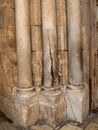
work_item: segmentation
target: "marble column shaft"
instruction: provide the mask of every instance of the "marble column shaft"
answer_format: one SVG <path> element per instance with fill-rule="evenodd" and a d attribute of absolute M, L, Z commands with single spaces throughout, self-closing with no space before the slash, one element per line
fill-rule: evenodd
<path fill-rule="evenodd" d="M 81 37 L 81 13 L 80 0 L 67 0 L 67 6 L 68 22 L 68 42 L 69 58 L 69 84 L 76 85 L 76 86 L 81 84 L 83 80 L 82 77 L 82 68 L 81 53 L 81 44 L 82 46 L 81 40 L 82 42 Z"/>
<path fill-rule="evenodd" d="M 16 16 L 16 31 L 17 47 L 17 55 L 18 71 L 18 87 L 21 88 L 27 88 L 32 87 L 32 79 L 31 62 L 31 53 L 30 36 L 30 22 L 29 5 L 29 0 L 15 0 Z"/>
<path fill-rule="evenodd" d="M 67 88 L 66 94 L 67 106 L 67 118 L 78 122 L 82 123 L 83 121 L 87 116 L 89 112 L 89 95 L 88 84 L 84 84 L 83 79 L 83 73 L 82 56 L 82 31 L 81 26 L 82 28 L 81 11 L 81 0 L 67 0 L 67 4 L 68 22 L 68 42 L 69 64 L 69 84 Z"/>

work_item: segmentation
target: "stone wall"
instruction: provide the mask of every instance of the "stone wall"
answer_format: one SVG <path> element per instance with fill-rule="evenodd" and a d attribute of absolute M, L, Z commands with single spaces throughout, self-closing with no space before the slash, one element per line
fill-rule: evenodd
<path fill-rule="evenodd" d="M 16 19 L 15 12 L 15 0 L 0 0 L 0 109 L 5 115 L 16 123 L 25 127 L 27 127 L 35 123 L 40 120 L 46 121 L 48 123 L 54 126 L 58 125 L 59 123 L 63 121 L 67 118 L 80 122 L 82 122 L 88 114 L 89 110 L 89 48 L 89 38 L 90 34 L 89 27 L 89 12 L 88 12 L 90 4 L 89 4 L 88 0 L 81 0 L 82 3 L 80 3 L 76 0 L 77 7 L 76 9 L 73 0 L 72 0 L 67 4 L 67 0 L 41 0 L 30 0 L 30 9 L 29 7 L 30 15 L 30 40 L 32 56 L 31 64 L 32 68 L 32 86 L 34 87 L 34 91 L 32 93 L 27 87 L 26 90 L 26 95 L 21 95 L 25 93 L 25 92 L 20 92 L 17 79 L 18 75 L 17 71 L 19 66 L 16 54 L 16 30 L 15 23 Z M 80 19 L 82 16 L 82 20 L 78 21 L 74 18 L 73 21 L 68 21 L 67 16 L 72 17 L 76 15 Z M 74 25 L 71 26 L 72 22 L 77 22 L 74 34 Z M 71 36 L 70 28 L 74 36 L 76 40 Z M 78 25 L 81 25 L 79 30 L 77 30 Z M 71 15 L 71 9 L 73 9 L 73 15 Z M 82 34 L 79 34 L 77 38 L 77 31 Z M 75 9 L 78 10 L 75 15 Z M 74 43 L 73 48 L 72 47 L 71 43 Z M 78 11 L 81 12 L 79 17 Z M 80 5 L 83 7 L 81 11 Z M 68 62 L 70 62 L 70 66 L 68 66 Z M 72 7 L 70 3 L 74 4 Z M 66 89 L 67 91 L 67 97 L 66 94 Z M 85 17 L 84 12 L 86 12 Z M 79 42 L 80 38 L 82 40 Z M 17 90 L 19 92 L 17 95 Z"/>
<path fill-rule="evenodd" d="M 14 5 L 14 1 L 12 0 L 1 0 L 0 3 L 0 64 L 1 62 L 0 67 L 0 98 L 1 96 L 0 100 L 3 96 L 3 98 L 8 98 L 6 99 L 12 100 L 12 96 L 13 88 L 16 87 L 17 79 L 17 70 L 16 53 L 16 44 L 15 40 L 16 42 L 15 33 L 15 16 L 14 14 L 15 10 Z"/>

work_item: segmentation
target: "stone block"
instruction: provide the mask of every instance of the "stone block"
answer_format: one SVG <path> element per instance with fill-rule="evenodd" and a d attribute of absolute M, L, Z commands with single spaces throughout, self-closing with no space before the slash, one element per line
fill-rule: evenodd
<path fill-rule="evenodd" d="M 9 53 L 13 53 L 12 54 L 11 58 L 8 52 L 8 54 L 3 53 L 5 54 L 1 53 L 0 57 L 1 55 L 1 62 L 2 66 L 0 68 L 1 75 L 0 76 L 1 77 L 0 80 L 1 78 L 0 83 L 0 93 L 4 96 L 11 99 L 12 97 L 13 86 L 14 87 L 16 87 L 17 79 L 17 69 L 16 65 L 14 61 L 14 54 L 10 48 L 11 52 Z"/>
<path fill-rule="evenodd" d="M 64 121 L 64 120 L 66 117 L 66 102 L 64 98 L 64 94 L 60 91 L 50 91 L 46 90 L 48 91 L 44 90 L 46 91 L 42 91 L 39 99 L 40 101 L 39 100 L 40 108 L 40 119 L 44 121 L 50 125 L 54 126 L 53 127 L 57 126 L 60 122 Z"/>
<path fill-rule="evenodd" d="M 7 118 L 11 120 L 16 122 L 19 121 L 20 121 L 20 117 L 19 112 L 15 109 L 15 105 L 14 102 L 7 98 L 3 97 L 3 103 L 2 110 L 1 111 L 5 114 Z"/>
<path fill-rule="evenodd" d="M 67 102 L 67 118 L 70 120 L 72 120 L 82 123 L 85 118 L 86 118 L 89 113 L 89 92 L 88 87 L 84 85 L 84 87 L 80 89 L 80 87 L 79 89 L 77 85 L 76 87 L 78 88 L 71 88 L 69 85 L 69 88 L 67 88 L 66 98 Z"/>
<path fill-rule="evenodd" d="M 17 117 L 21 120 L 16 121 L 14 118 L 15 123 L 19 124 L 19 125 L 24 127 L 26 128 L 32 125 L 33 124 L 34 124 L 38 121 L 39 117 L 39 109 L 38 98 L 38 94 L 37 96 L 36 92 L 26 93 L 26 96 L 24 93 L 23 95 L 20 93 L 16 92 L 16 95 L 14 95 L 15 103 L 15 108 L 17 111 L 19 115 L 19 117 Z"/>
<path fill-rule="evenodd" d="M 11 26 L 6 26 L 8 27 L 2 27 L 4 28 L 0 29 L 0 52 L 5 53 L 7 51 L 8 54 L 11 48 L 17 49 L 16 48 L 15 35 L 15 27 Z"/>
<path fill-rule="evenodd" d="M 16 89 L 15 89 L 13 95 L 13 101 L 7 98 L 2 97 L 3 101 L 2 106 L 2 110 L 0 107 L 0 109 L 7 117 L 8 118 L 14 122 L 16 124 L 18 125 L 16 126 L 21 126 L 25 128 L 32 126 L 32 124 L 34 124 L 38 121 L 39 117 L 39 111 L 38 96 L 35 92 L 33 93 L 29 96 L 27 95 L 28 96 L 21 95 L 15 91 Z"/>
<path fill-rule="evenodd" d="M 7 25 L 13 26 L 15 23 L 15 18 L 14 14 L 15 16 L 15 11 L 14 7 L 6 4 L 2 6 L 1 5 L 0 12 L 0 28 L 4 27 L 5 26 L 9 26 Z"/>

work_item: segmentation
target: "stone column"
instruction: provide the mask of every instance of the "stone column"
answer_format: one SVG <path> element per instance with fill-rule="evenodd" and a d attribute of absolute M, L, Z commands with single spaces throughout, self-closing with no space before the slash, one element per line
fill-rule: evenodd
<path fill-rule="evenodd" d="M 55 4 L 55 0 L 42 0 L 42 16 L 43 32 L 43 51 L 44 55 L 43 55 L 44 71 L 44 88 L 46 89 L 50 89 L 54 87 L 55 88 L 58 84 L 57 77 L 58 79 L 57 74 L 57 41 L 56 24 L 56 13 Z"/>
<path fill-rule="evenodd" d="M 30 35 L 30 22 L 29 5 L 29 0 L 27 3 L 27 0 L 16 0 L 16 4 L 15 2 L 16 8 L 16 31 L 17 47 L 17 55 L 18 71 L 18 87 L 22 89 L 27 88 L 25 89 L 29 88 L 32 88 L 32 79 L 31 62 L 31 52 Z"/>
<path fill-rule="evenodd" d="M 41 88 L 40 86 L 42 86 L 42 35 L 41 31 L 42 29 L 41 14 L 42 16 L 41 11 L 41 0 L 30 0 L 30 7 L 31 23 L 31 32 L 32 48 L 32 69 L 33 79 L 33 83 L 35 87 L 35 88 L 38 92 Z"/>
<path fill-rule="evenodd" d="M 66 86 L 68 83 L 68 47 L 67 42 L 68 44 L 67 39 L 67 18 L 66 20 L 67 15 L 66 11 L 67 7 L 67 1 L 65 0 L 56 0 L 56 5 L 57 11 L 56 9 L 57 15 L 57 23 L 56 21 L 57 25 L 58 39 L 58 72 L 59 82 L 62 87 L 66 88 Z"/>
<path fill-rule="evenodd" d="M 90 77 L 89 73 L 90 75 L 90 69 L 89 71 L 90 63 L 89 65 L 90 61 L 89 55 L 90 53 L 90 43 L 91 39 L 90 38 L 91 34 L 91 30 L 90 25 L 91 27 L 90 18 L 90 0 L 82 0 L 81 2 L 82 10 L 81 8 L 82 12 L 82 28 L 81 26 L 82 30 L 82 55 L 83 69 L 83 79 L 84 83 L 89 84 L 89 75 Z"/>
<path fill-rule="evenodd" d="M 32 77 L 31 60 L 31 51 L 30 34 L 30 9 L 29 0 L 15 0 L 15 4 L 16 20 L 16 33 L 17 51 L 17 55 L 18 73 L 18 82 L 16 91 L 15 96 L 15 106 L 16 106 L 19 118 L 20 119 L 16 122 L 19 124 L 25 127 L 27 127 L 32 124 L 36 122 L 38 120 L 39 114 L 38 105 L 38 101 L 36 95 L 36 94 L 33 89 L 32 81 Z"/>
<path fill-rule="evenodd" d="M 81 26 L 81 5 L 80 0 L 67 0 L 67 5 L 68 23 L 68 40 L 69 64 L 69 84 L 67 88 L 67 115 L 68 119 L 74 120 L 80 122 L 82 122 L 84 118 L 88 115 L 89 109 L 89 98 L 88 89 L 87 85 L 84 85 L 83 82 L 83 78 L 82 61 L 82 43 Z"/>
<path fill-rule="evenodd" d="M 40 109 L 41 113 L 40 118 L 44 120 L 48 123 L 55 126 L 60 122 L 64 120 L 66 114 L 65 111 L 65 105 L 64 96 L 62 93 L 58 84 L 58 78 L 57 65 L 58 67 L 57 60 L 57 45 L 56 20 L 56 5 L 55 0 L 42 0 L 42 22 L 43 40 L 43 57 L 44 71 L 44 75 L 43 79 L 45 80 L 43 81 L 44 87 L 44 91 L 42 91 L 40 99 Z"/>

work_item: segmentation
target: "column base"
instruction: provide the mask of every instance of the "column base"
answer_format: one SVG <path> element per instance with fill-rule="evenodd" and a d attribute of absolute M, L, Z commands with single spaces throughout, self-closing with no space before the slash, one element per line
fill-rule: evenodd
<path fill-rule="evenodd" d="M 83 85 L 78 87 L 79 86 L 73 86 L 69 85 L 67 89 L 66 99 L 67 103 L 67 118 L 70 120 L 72 120 L 82 123 L 84 119 L 88 116 L 89 112 L 89 92 L 88 87 L 87 85 Z"/>
<path fill-rule="evenodd" d="M 19 118 L 17 119 L 19 119 L 16 123 L 16 121 L 14 118 L 15 123 L 21 126 L 26 128 L 32 125 L 33 124 L 34 124 L 38 121 L 39 117 L 39 109 L 38 96 L 36 92 L 35 92 L 31 89 L 32 90 L 26 89 L 25 92 L 23 88 L 23 92 L 21 88 L 21 90 L 16 91 L 16 93 L 14 93 L 14 97 L 15 109 L 17 110 Z"/>
<path fill-rule="evenodd" d="M 53 126 L 53 127 L 57 126 L 60 122 L 64 121 L 66 116 L 66 102 L 64 98 L 64 94 L 60 91 L 62 90 L 54 90 L 56 91 L 50 90 L 51 91 L 47 90 L 45 90 L 41 92 L 40 99 L 39 98 L 40 102 L 39 100 L 40 106 L 40 119 L 44 121 L 46 122 L 44 123 L 46 123 Z"/>

